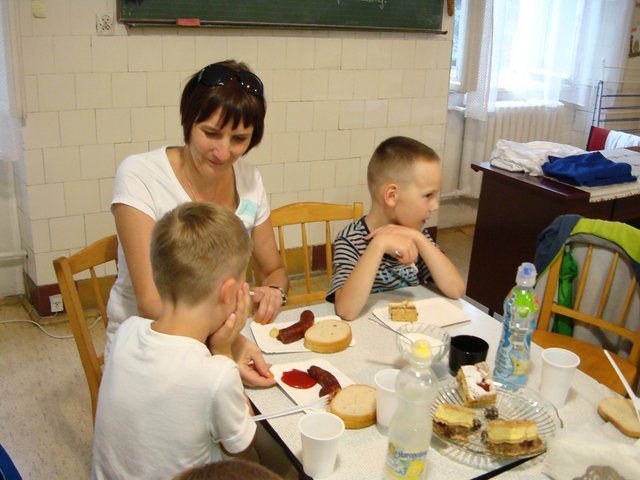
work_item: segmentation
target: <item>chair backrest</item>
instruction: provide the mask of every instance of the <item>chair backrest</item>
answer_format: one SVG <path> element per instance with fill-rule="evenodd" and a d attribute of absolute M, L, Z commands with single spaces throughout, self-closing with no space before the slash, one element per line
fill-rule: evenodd
<path fill-rule="evenodd" d="M 605 128 L 595 126 L 591 126 L 587 142 L 586 150 L 589 151 L 604 150 L 607 137 L 611 131 Z"/>
<path fill-rule="evenodd" d="M 636 367 L 640 367 L 640 291 L 636 274 L 629 258 L 621 248 L 613 243 L 593 235 L 579 234 L 570 237 L 566 243 L 571 246 L 571 253 L 578 267 L 578 274 L 572 284 L 573 306 L 563 306 L 558 304 L 559 281 L 562 275 L 562 260 L 568 249 L 563 249 L 550 265 L 541 302 L 537 329 L 546 331 L 550 330 L 556 315 L 562 315 L 575 320 L 573 336 L 581 340 L 600 345 L 626 358 Z M 640 243 L 640 231 L 629 227 L 636 235 Z"/>
<path fill-rule="evenodd" d="M 66 311 L 87 380 L 90 392 L 94 419 L 96 411 L 99 386 L 102 377 L 103 355 L 97 351 L 86 319 L 85 310 L 89 308 L 97 308 L 106 329 L 108 321 L 106 310 L 106 298 L 103 288 L 94 268 L 117 259 L 117 235 L 111 235 L 95 242 L 72 255 L 55 259 L 53 263 Z M 86 301 L 82 301 L 75 275 L 84 274 L 88 272 L 89 276 L 86 283 L 90 286 L 86 295 L 81 295 Z M 87 296 L 92 300 L 87 300 Z"/>
<path fill-rule="evenodd" d="M 289 296 L 289 304 L 294 305 L 306 304 L 324 299 L 326 291 L 325 289 L 313 290 L 311 281 L 312 261 L 312 254 L 310 250 L 308 226 L 313 223 L 324 222 L 325 261 L 327 284 L 332 275 L 332 245 L 334 237 L 331 231 L 331 222 L 336 221 L 350 220 L 357 221 L 363 214 L 363 204 L 359 202 L 352 204 L 335 204 L 312 202 L 304 202 L 286 205 L 271 211 L 271 219 L 273 226 L 277 228 L 278 235 L 278 245 L 283 263 L 291 275 L 285 238 L 284 226 L 300 224 L 300 240 L 302 247 L 303 265 L 306 291 L 302 294 L 294 294 Z"/>

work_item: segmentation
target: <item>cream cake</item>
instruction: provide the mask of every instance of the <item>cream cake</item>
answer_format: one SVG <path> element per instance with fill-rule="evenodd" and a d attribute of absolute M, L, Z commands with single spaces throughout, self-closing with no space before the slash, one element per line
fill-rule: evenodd
<path fill-rule="evenodd" d="M 495 454 L 505 456 L 518 456 L 538 451 L 543 446 L 543 442 L 538 436 L 537 424 L 531 420 L 492 420 L 487 424 L 486 437 L 486 444 L 489 451 Z"/>
<path fill-rule="evenodd" d="M 457 373 L 456 378 L 462 400 L 465 406 L 472 407 L 491 404 L 495 402 L 496 398 L 496 391 L 494 383 L 492 379 L 490 367 L 487 362 L 481 362 L 474 365 L 465 365 L 461 366 Z"/>
<path fill-rule="evenodd" d="M 392 302 L 388 304 L 389 316 L 392 321 L 405 322 L 414 322 L 418 320 L 418 315 L 417 310 L 415 306 L 412 301 L 404 300 L 406 301 L 395 303 Z"/>
<path fill-rule="evenodd" d="M 475 429 L 476 421 L 474 424 L 475 412 L 471 409 L 457 405 L 451 404 L 443 403 L 439 405 L 434 413 L 432 423 L 433 429 L 440 437 L 448 439 L 467 441 L 470 433 Z"/>

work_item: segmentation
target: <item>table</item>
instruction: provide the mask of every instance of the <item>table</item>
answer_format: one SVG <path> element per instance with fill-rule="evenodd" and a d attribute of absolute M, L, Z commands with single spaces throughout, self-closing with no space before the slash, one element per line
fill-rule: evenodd
<path fill-rule="evenodd" d="M 558 216 L 564 214 L 577 214 L 591 218 L 626 222 L 640 228 L 640 195 L 593 203 L 589 203 L 589 193 L 545 177 L 537 177 L 522 173 L 508 171 L 493 167 L 487 162 L 470 166 L 473 170 L 484 173 L 483 175 L 469 269 L 466 294 L 493 312 L 502 313 L 502 305 L 504 298 L 515 283 L 516 268 L 524 261 L 534 262 L 537 235 Z M 487 281 L 487 272 L 491 272 L 491 281 Z"/>
<path fill-rule="evenodd" d="M 320 357 L 329 361 L 356 382 L 374 385 L 374 376 L 377 371 L 386 368 L 401 368 L 405 364 L 396 348 L 394 333 L 375 324 L 367 319 L 368 314 L 375 308 L 386 305 L 388 301 L 414 300 L 437 297 L 438 294 L 423 287 L 412 287 L 403 289 L 371 295 L 360 317 L 350 322 L 356 344 L 341 352 L 325 355 L 310 352 L 264 355 L 271 364 L 286 363 Z M 346 430 L 343 438 L 336 469 L 330 479 L 381 479 L 387 446 L 387 437 L 379 433 L 376 427 L 372 426 L 361 430 Z M 612 392 L 578 370 L 573 380 L 567 403 L 559 412 L 563 424 L 568 427 L 586 422 L 604 424 L 596 412 L 597 402 L 606 396 L 613 396 Z M 447 327 L 450 335 L 467 334 L 481 336 L 489 342 L 490 348 L 487 360 L 493 365 L 502 324 L 464 300 L 451 301 L 471 314 L 472 321 Z M 430 471 L 428 477 L 432 479 L 471 478 L 485 471 L 459 464 L 439 454 L 437 450 L 431 449 L 428 458 Z M 267 389 L 247 389 L 247 394 L 254 405 L 263 413 L 275 411 L 292 406 L 293 403 L 279 387 Z M 303 412 L 269 420 L 270 425 L 286 446 L 298 459 L 301 455 L 301 444 L 296 425 Z M 509 472 L 511 478 L 525 479 L 546 478 L 542 474 L 542 461 L 533 461 Z M 541 348 L 533 344 L 528 386 L 536 390 L 540 382 Z M 325 303 L 309 307 L 317 316 L 334 314 L 333 304 Z M 303 308 L 281 312 L 276 321 L 297 320 Z M 433 368 L 441 379 L 450 378 L 446 364 L 438 363 Z M 244 332 L 249 339 L 253 338 L 248 325 Z"/>

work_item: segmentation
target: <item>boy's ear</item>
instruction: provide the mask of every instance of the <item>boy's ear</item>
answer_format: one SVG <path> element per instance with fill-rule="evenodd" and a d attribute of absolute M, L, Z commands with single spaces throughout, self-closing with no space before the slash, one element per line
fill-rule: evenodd
<path fill-rule="evenodd" d="M 394 183 L 389 183 L 384 186 L 382 191 L 383 203 L 391 207 L 395 206 L 397 199 L 398 189 L 398 185 Z"/>
<path fill-rule="evenodd" d="M 219 297 L 222 304 L 229 305 L 233 305 L 236 299 L 236 295 L 234 290 L 237 280 L 233 278 L 229 278 L 221 284 L 219 292 Z"/>

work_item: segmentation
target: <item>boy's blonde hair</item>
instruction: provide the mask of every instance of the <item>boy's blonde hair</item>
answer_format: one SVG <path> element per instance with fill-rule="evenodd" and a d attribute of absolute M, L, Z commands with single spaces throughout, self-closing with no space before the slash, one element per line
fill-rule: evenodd
<path fill-rule="evenodd" d="M 247 267 L 251 249 L 251 244 L 247 231 L 242 223 L 230 209 L 210 203 L 200 202 L 187 202 L 166 213 L 155 225 L 152 236 L 151 251 L 151 262 L 154 282 L 161 297 L 174 303 L 179 301 L 191 306 L 203 300 L 218 283 L 232 277 L 238 279 Z"/>
<path fill-rule="evenodd" d="M 439 161 L 439 157 L 433 149 L 414 139 L 402 136 L 395 136 L 385 140 L 376 148 L 368 165 L 367 176 L 368 187 L 373 200 L 377 197 L 380 187 L 389 183 L 396 183 L 402 186 L 413 181 L 413 165 L 418 161 Z"/>

